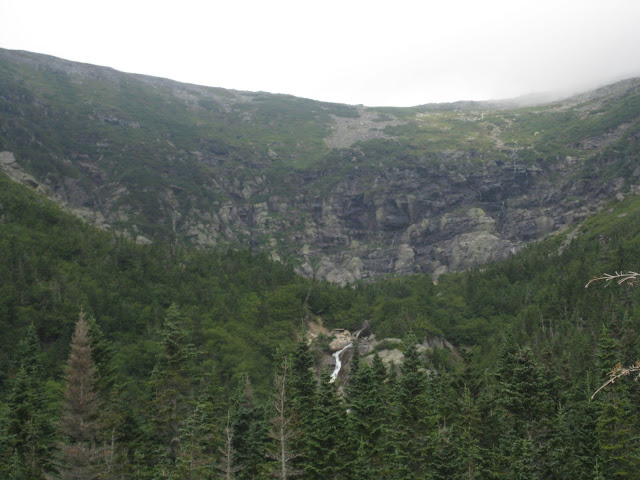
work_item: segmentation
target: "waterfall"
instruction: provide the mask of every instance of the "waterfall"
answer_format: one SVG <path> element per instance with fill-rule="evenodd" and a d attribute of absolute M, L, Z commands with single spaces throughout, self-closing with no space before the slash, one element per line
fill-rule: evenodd
<path fill-rule="evenodd" d="M 342 362 L 340 358 L 341 354 L 347 349 L 353 346 L 353 345 L 354 344 L 350 343 L 342 349 L 334 353 L 333 356 L 335 359 L 335 366 L 334 370 L 331 375 L 330 383 L 336 382 L 335 381 L 340 371 L 342 366 Z"/>

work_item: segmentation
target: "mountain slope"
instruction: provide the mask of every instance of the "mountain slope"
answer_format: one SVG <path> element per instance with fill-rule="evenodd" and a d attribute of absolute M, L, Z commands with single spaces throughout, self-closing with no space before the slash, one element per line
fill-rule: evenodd
<path fill-rule="evenodd" d="M 124 232 L 142 242 L 166 240 L 199 246 L 245 246 L 270 253 L 275 258 L 292 259 L 301 273 L 343 283 L 389 274 L 436 273 L 460 270 L 509 256 L 525 244 L 562 230 L 599 210 L 605 201 L 635 189 L 640 171 L 636 170 L 640 135 L 640 82 L 633 79 L 549 105 L 523 107 L 510 102 L 474 102 L 379 109 L 324 103 L 287 96 L 208 88 L 123 73 L 34 54 L 0 50 L 0 151 L 5 151 L 3 169 L 15 177 L 30 178 L 65 205 L 106 228 Z"/>
<path fill-rule="evenodd" d="M 166 344 L 189 360 L 190 375 L 180 377 L 198 384 L 174 397 L 186 407 L 177 420 L 187 432 L 189 415 L 202 404 L 194 401 L 206 387 L 217 407 L 201 423 L 210 428 L 225 425 L 227 409 L 239 415 L 253 402 L 268 411 L 259 399 L 269 398 L 275 363 L 294 348 L 294 340 L 306 326 L 344 327 L 354 331 L 368 321 L 363 341 L 391 365 L 405 358 L 399 375 L 388 375 L 382 362 L 371 356 L 341 356 L 347 375 L 339 377 L 345 400 L 334 423 L 352 426 L 345 413 L 361 394 L 389 396 L 376 413 L 363 415 L 368 425 L 383 418 L 396 422 L 419 418 L 396 414 L 399 408 L 434 395 L 415 415 L 430 420 L 437 412 L 439 420 L 422 429 L 410 443 L 426 449 L 430 444 L 424 433 L 441 435 L 444 423 L 451 432 L 465 432 L 463 399 L 478 406 L 473 438 L 487 450 L 485 466 L 504 476 L 502 456 L 489 454 L 507 443 L 537 436 L 536 450 L 517 451 L 503 463 L 510 466 L 518 459 L 533 463 L 538 471 L 564 469 L 567 475 L 539 474 L 539 478 L 585 478 L 600 458 L 614 458 L 607 445 L 607 431 L 597 428 L 595 418 L 607 419 L 604 407 L 618 398 L 628 400 L 629 407 L 612 421 L 612 433 L 621 425 L 637 433 L 638 384 L 621 380 L 618 390 L 606 389 L 594 403 L 588 398 L 603 383 L 614 364 L 628 365 L 637 360 L 640 325 L 639 289 L 627 286 L 583 288 L 588 279 L 603 272 L 634 268 L 640 255 L 640 196 L 610 202 L 602 212 L 580 223 L 574 230 L 528 246 L 506 260 L 463 273 L 443 275 L 436 285 L 427 274 L 393 278 L 347 288 L 296 276 L 291 269 L 260 255 L 182 249 L 164 244 L 141 245 L 93 227 L 63 212 L 46 198 L 0 175 L 0 344 L 0 423 L 7 433 L 16 398 L 21 339 L 32 332 L 33 354 L 44 361 L 42 376 L 51 406 L 43 412 L 53 421 L 58 418 L 54 407 L 62 398 L 62 371 L 73 324 L 80 311 L 95 317 L 111 348 L 101 352 L 118 387 L 104 397 L 120 426 L 117 448 L 161 451 L 162 437 L 143 433 L 154 424 L 158 409 L 152 407 L 158 381 L 157 366 L 167 364 Z M 328 365 L 343 329 L 317 336 L 303 362 L 312 387 L 316 386 L 309 365 Z M 163 342 L 163 316 L 179 311 L 181 342 Z M 122 456 L 124 466 L 133 465 L 131 478 L 140 478 L 141 467 L 157 465 L 145 456 Z M 458 464 L 454 459 L 439 463 L 421 462 L 416 472 L 441 467 L 445 477 Z M 0 469 L 15 473 L 16 459 L 0 454 Z M 527 420 L 521 433 L 514 434 L 499 422 Z M 576 437 L 590 446 L 591 456 L 575 452 Z M 412 388 L 412 372 L 419 372 L 428 383 Z M 383 382 L 357 385 L 377 370 Z M 267 424 L 266 413 L 246 420 L 250 425 Z M 555 462 L 556 445 L 562 441 L 567 453 Z M 568 430 L 557 432 L 567 412 L 571 413 Z M 206 464 L 216 463 L 218 451 L 212 448 Z M 635 456 L 637 449 L 628 441 L 623 448 Z M 233 422 L 238 436 L 247 423 Z M 337 468 L 348 470 L 350 461 L 337 464 Z M 300 341 L 294 351 L 310 347 Z M 348 458 L 365 455 L 361 448 Z M 598 408 L 588 419 L 583 413 Z M 506 407 L 508 415 L 495 414 Z M 263 464 L 267 455 L 257 455 Z M 407 446 L 406 436 L 398 445 Z"/>
<path fill-rule="evenodd" d="M 296 329 L 304 311 L 303 302 L 309 291 L 309 281 L 295 275 L 291 267 L 270 261 L 265 255 L 252 255 L 249 251 L 221 252 L 185 250 L 164 244 L 138 245 L 131 240 L 97 229 L 62 211 L 48 199 L 10 180 L 0 172 L 0 331 L 0 390 L 2 390 L 18 345 L 32 323 L 44 350 L 44 366 L 50 376 L 59 378 L 68 350 L 68 342 L 79 311 L 95 317 L 102 330 L 117 349 L 121 376 L 135 378 L 149 374 L 158 348 L 158 331 L 166 310 L 172 304 L 178 305 L 189 329 L 189 339 L 198 349 L 203 368 L 219 371 L 222 382 L 245 373 L 255 377 L 258 389 L 268 385 L 275 348 L 295 341 Z"/>

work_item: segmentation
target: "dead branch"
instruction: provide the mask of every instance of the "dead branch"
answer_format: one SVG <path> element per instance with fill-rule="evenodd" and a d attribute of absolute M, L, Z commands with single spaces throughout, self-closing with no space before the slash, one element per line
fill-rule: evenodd
<path fill-rule="evenodd" d="M 624 376 L 628 376 L 632 374 L 639 373 L 635 378 L 636 382 L 640 377 L 640 361 L 636 361 L 635 364 L 628 367 L 622 367 L 622 363 L 619 363 L 614 367 L 612 371 L 608 373 L 609 379 L 595 391 L 591 397 L 591 401 L 602 390 L 609 385 L 615 383 L 616 380 Z M 605 287 L 609 285 L 613 280 L 619 285 L 625 284 L 630 285 L 637 284 L 640 273 L 630 271 L 626 272 L 618 272 L 616 271 L 614 275 L 606 273 L 599 277 L 595 277 L 588 282 L 584 288 L 588 288 L 590 284 L 599 281 L 606 281 Z"/>
<path fill-rule="evenodd" d="M 596 395 L 607 386 L 614 383 L 618 379 L 624 376 L 628 376 L 634 373 L 640 372 L 640 368 L 640 361 L 636 361 L 635 364 L 628 367 L 622 367 L 622 364 L 617 364 L 612 371 L 608 373 L 609 379 L 601 386 L 597 389 L 591 397 L 592 401 Z M 635 378 L 636 382 L 640 377 L 640 373 Z"/>
<path fill-rule="evenodd" d="M 609 285 L 613 280 L 619 285 L 626 283 L 629 285 L 635 285 L 638 281 L 638 277 L 640 277 L 640 273 L 633 272 L 629 271 L 630 272 L 615 272 L 615 274 L 608 274 L 606 273 L 599 277 L 595 277 L 590 280 L 585 286 L 585 288 L 588 288 L 590 284 L 599 281 L 605 281 L 606 283 L 605 287 Z"/>

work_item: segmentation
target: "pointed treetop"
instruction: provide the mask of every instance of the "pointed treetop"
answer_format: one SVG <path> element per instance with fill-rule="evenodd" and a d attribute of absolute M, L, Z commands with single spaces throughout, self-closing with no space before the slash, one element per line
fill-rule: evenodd
<path fill-rule="evenodd" d="M 16 357 L 16 369 L 24 368 L 26 373 L 29 375 L 35 374 L 41 370 L 40 359 L 40 344 L 34 324 L 30 322 L 25 335 L 20 341 L 18 345 Z"/>

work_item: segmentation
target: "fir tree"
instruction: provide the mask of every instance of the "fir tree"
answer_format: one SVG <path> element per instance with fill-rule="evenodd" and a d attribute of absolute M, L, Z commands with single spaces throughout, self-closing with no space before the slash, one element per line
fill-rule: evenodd
<path fill-rule="evenodd" d="M 517 348 L 509 339 L 502 350 L 497 372 L 497 387 L 496 401 L 502 411 L 498 414 L 502 425 L 499 430 L 501 435 L 497 452 L 502 466 L 501 471 L 511 471 L 527 479 L 530 475 L 541 476 L 547 468 L 547 462 L 540 447 L 547 442 L 544 418 L 546 414 L 554 414 L 549 406 L 546 388 L 547 382 L 544 377 L 540 364 L 529 347 Z M 522 458 L 522 452 L 527 452 L 528 458 Z"/>
<path fill-rule="evenodd" d="M 389 450 L 390 430 L 391 432 L 389 408 L 391 399 L 388 382 L 388 372 L 379 355 L 375 352 L 371 366 L 372 380 L 372 401 L 371 410 L 373 418 L 372 439 L 373 441 L 370 447 L 370 457 L 373 470 L 375 475 L 384 475 L 386 470 L 385 460 Z"/>
<path fill-rule="evenodd" d="M 130 429 L 132 424 L 125 420 L 127 410 L 131 408 L 123 397 L 122 387 L 117 384 L 113 345 L 105 337 L 94 316 L 88 315 L 86 319 L 89 342 L 91 349 L 91 357 L 95 366 L 95 389 L 100 400 L 99 421 L 101 427 L 97 434 L 97 440 L 104 450 L 106 476 L 124 471 L 129 461 L 125 449 L 119 447 L 128 443 L 132 439 L 126 435 L 126 430 Z"/>
<path fill-rule="evenodd" d="M 96 389 L 101 398 L 104 399 L 112 394 L 116 384 L 116 368 L 114 360 L 114 347 L 106 338 L 98 323 L 93 315 L 87 315 L 86 321 L 88 330 L 88 336 L 91 348 L 91 354 L 96 370 Z"/>
<path fill-rule="evenodd" d="M 362 474 L 364 465 L 373 472 L 382 469 L 384 445 L 387 440 L 386 422 L 388 405 L 384 394 L 386 373 L 384 366 L 377 355 L 373 365 L 362 362 L 359 355 L 354 348 L 354 354 L 351 361 L 351 369 L 347 393 L 347 403 L 350 410 L 345 424 L 352 451 L 359 451 L 360 455 L 353 457 L 351 462 L 350 471 L 355 475 L 358 471 Z"/>

